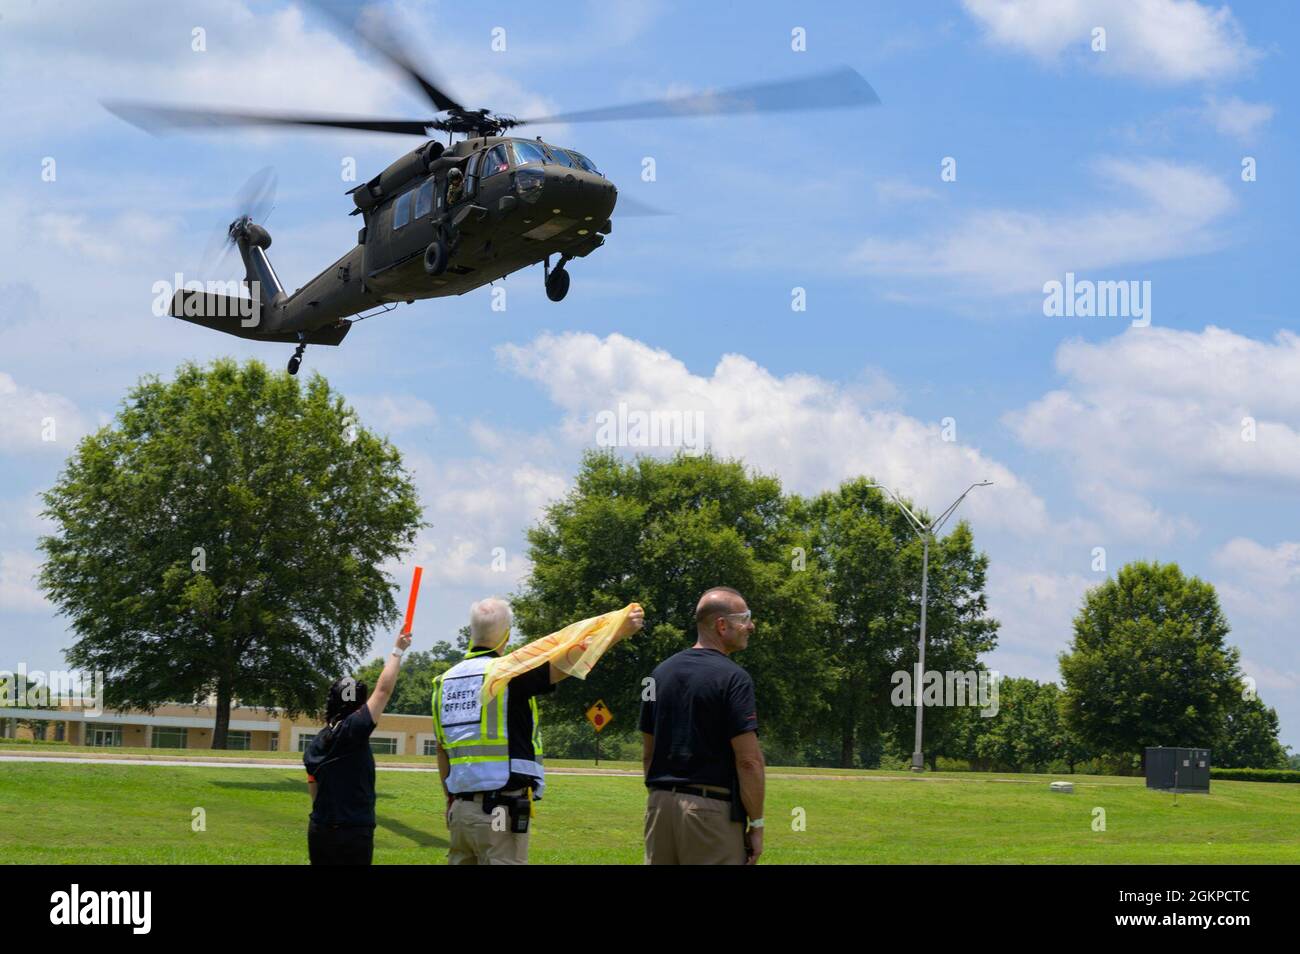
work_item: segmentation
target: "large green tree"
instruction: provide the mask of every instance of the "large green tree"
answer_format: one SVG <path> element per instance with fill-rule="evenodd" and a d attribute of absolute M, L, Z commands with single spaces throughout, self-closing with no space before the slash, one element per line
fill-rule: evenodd
<path fill-rule="evenodd" d="M 1219 738 L 1226 719 L 1244 690 L 1238 668 L 1238 651 L 1225 643 L 1229 628 L 1212 584 L 1184 575 L 1177 564 L 1139 561 L 1123 566 L 1115 577 L 1088 591 L 1075 622 L 1071 648 L 1059 657 L 1065 689 L 1063 707 L 1068 725 L 1100 755 L 1143 755 L 1147 746 L 1209 745 Z"/>
<path fill-rule="evenodd" d="M 922 544 L 897 506 L 867 479 L 858 478 L 796 506 L 796 521 L 803 527 L 809 543 L 809 560 L 834 623 L 819 634 L 820 647 L 833 667 L 835 682 L 831 720 L 839 743 L 839 765 L 851 767 L 885 735 L 899 751 L 911 752 L 914 744 L 915 705 L 891 706 L 893 673 L 906 672 L 911 679 L 917 660 L 921 594 Z M 978 670 L 978 655 L 995 647 L 998 623 L 988 616 L 984 590 L 988 559 L 975 549 L 969 525 L 963 522 L 931 544 L 928 577 L 926 670 L 941 672 Z M 924 748 L 930 760 L 961 749 L 957 725 L 960 714 L 952 706 L 936 706 L 924 713 Z"/>
<path fill-rule="evenodd" d="M 1212 763 L 1219 767 L 1242 768 L 1285 768 L 1287 764 L 1287 749 L 1278 741 L 1279 723 L 1276 711 L 1263 703 L 1258 697 L 1252 694 L 1237 699 L 1229 708 L 1220 735 L 1212 745 Z"/>
<path fill-rule="evenodd" d="M 591 452 L 584 457 L 572 492 L 548 508 L 543 521 L 529 532 L 532 572 L 513 602 L 520 628 L 529 637 L 544 635 L 576 620 L 638 601 L 645 607 L 646 629 L 608 654 L 583 685 L 567 683 L 545 703 L 551 718 L 575 719 L 599 697 L 610 706 L 620 727 L 635 723 L 646 679 L 660 661 L 695 642 L 693 612 L 701 592 L 715 585 L 730 585 L 745 594 L 757 627 L 748 649 L 735 657 L 755 679 L 761 731 L 770 738 L 791 741 L 809 737 L 828 715 L 830 678 L 821 637 L 830 621 L 815 573 L 807 571 L 796 547 L 800 544 L 777 479 L 749 473 L 741 463 L 707 455 L 625 461 L 612 454 Z"/>
<path fill-rule="evenodd" d="M 380 567 L 408 549 L 421 520 L 416 492 L 392 444 L 368 432 L 319 374 L 304 383 L 254 362 L 218 361 L 207 367 L 185 364 L 170 383 L 148 376 L 130 390 L 114 422 L 82 440 L 43 501 L 57 532 L 40 540 L 46 558 L 40 575 L 44 590 L 70 620 L 75 641 L 66 654 L 70 665 L 105 673 L 108 705 L 151 710 L 163 702 L 216 699 L 213 748 L 224 748 L 232 701 L 283 707 L 291 713 L 317 710 L 332 675 L 348 671 L 369 646 L 375 628 L 398 618 L 390 581 Z"/>

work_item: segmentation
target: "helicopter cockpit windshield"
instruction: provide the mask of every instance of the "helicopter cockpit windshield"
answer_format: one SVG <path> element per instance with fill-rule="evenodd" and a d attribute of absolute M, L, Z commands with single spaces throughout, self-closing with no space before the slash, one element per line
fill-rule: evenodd
<path fill-rule="evenodd" d="M 582 154 L 533 140 L 511 140 L 516 166 L 523 166 L 529 164 L 556 164 L 571 168 L 575 168 L 598 175 L 602 175 L 592 162 Z"/>

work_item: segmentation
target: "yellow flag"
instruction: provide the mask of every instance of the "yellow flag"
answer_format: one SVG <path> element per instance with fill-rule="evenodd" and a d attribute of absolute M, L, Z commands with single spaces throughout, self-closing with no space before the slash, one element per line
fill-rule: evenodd
<path fill-rule="evenodd" d="M 614 642 L 615 635 L 632 610 L 639 608 L 639 604 L 632 603 L 622 609 L 574 623 L 557 632 L 533 641 L 493 663 L 484 682 L 481 693 L 483 703 L 495 698 L 510 680 L 521 674 L 546 663 L 551 663 L 570 676 L 585 679 L 598 661 Z"/>

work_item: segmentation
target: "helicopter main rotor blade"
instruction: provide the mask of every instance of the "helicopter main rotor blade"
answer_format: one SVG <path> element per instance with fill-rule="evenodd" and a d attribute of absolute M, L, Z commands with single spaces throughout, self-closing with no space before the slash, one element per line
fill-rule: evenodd
<path fill-rule="evenodd" d="M 515 125 L 551 123 L 587 122 L 789 111 L 879 105 L 880 99 L 865 78 L 848 66 L 795 80 L 760 83 L 717 92 L 696 94 L 519 120 Z"/>
<path fill-rule="evenodd" d="M 434 124 L 432 120 L 423 121 L 301 115 L 287 115 L 219 110 L 195 109 L 119 101 L 104 101 L 103 106 L 120 118 L 147 131 L 155 132 L 170 128 L 203 128 L 241 126 L 305 126 L 424 136 Z"/>
<path fill-rule="evenodd" d="M 363 8 L 359 16 L 352 17 L 323 0 L 309 0 L 309 5 L 335 21 L 337 25 L 355 35 L 401 71 L 422 90 L 437 111 L 463 110 L 462 105 L 415 65 L 399 39 L 399 28 L 386 12 L 373 8 Z"/>

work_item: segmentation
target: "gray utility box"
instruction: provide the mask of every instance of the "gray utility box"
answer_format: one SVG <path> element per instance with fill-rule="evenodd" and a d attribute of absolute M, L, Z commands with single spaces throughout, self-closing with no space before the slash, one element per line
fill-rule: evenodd
<path fill-rule="evenodd" d="M 1146 783 L 1148 788 L 1184 793 L 1208 793 L 1210 789 L 1210 750 L 1205 748 L 1165 747 L 1148 747 L 1145 751 Z"/>

